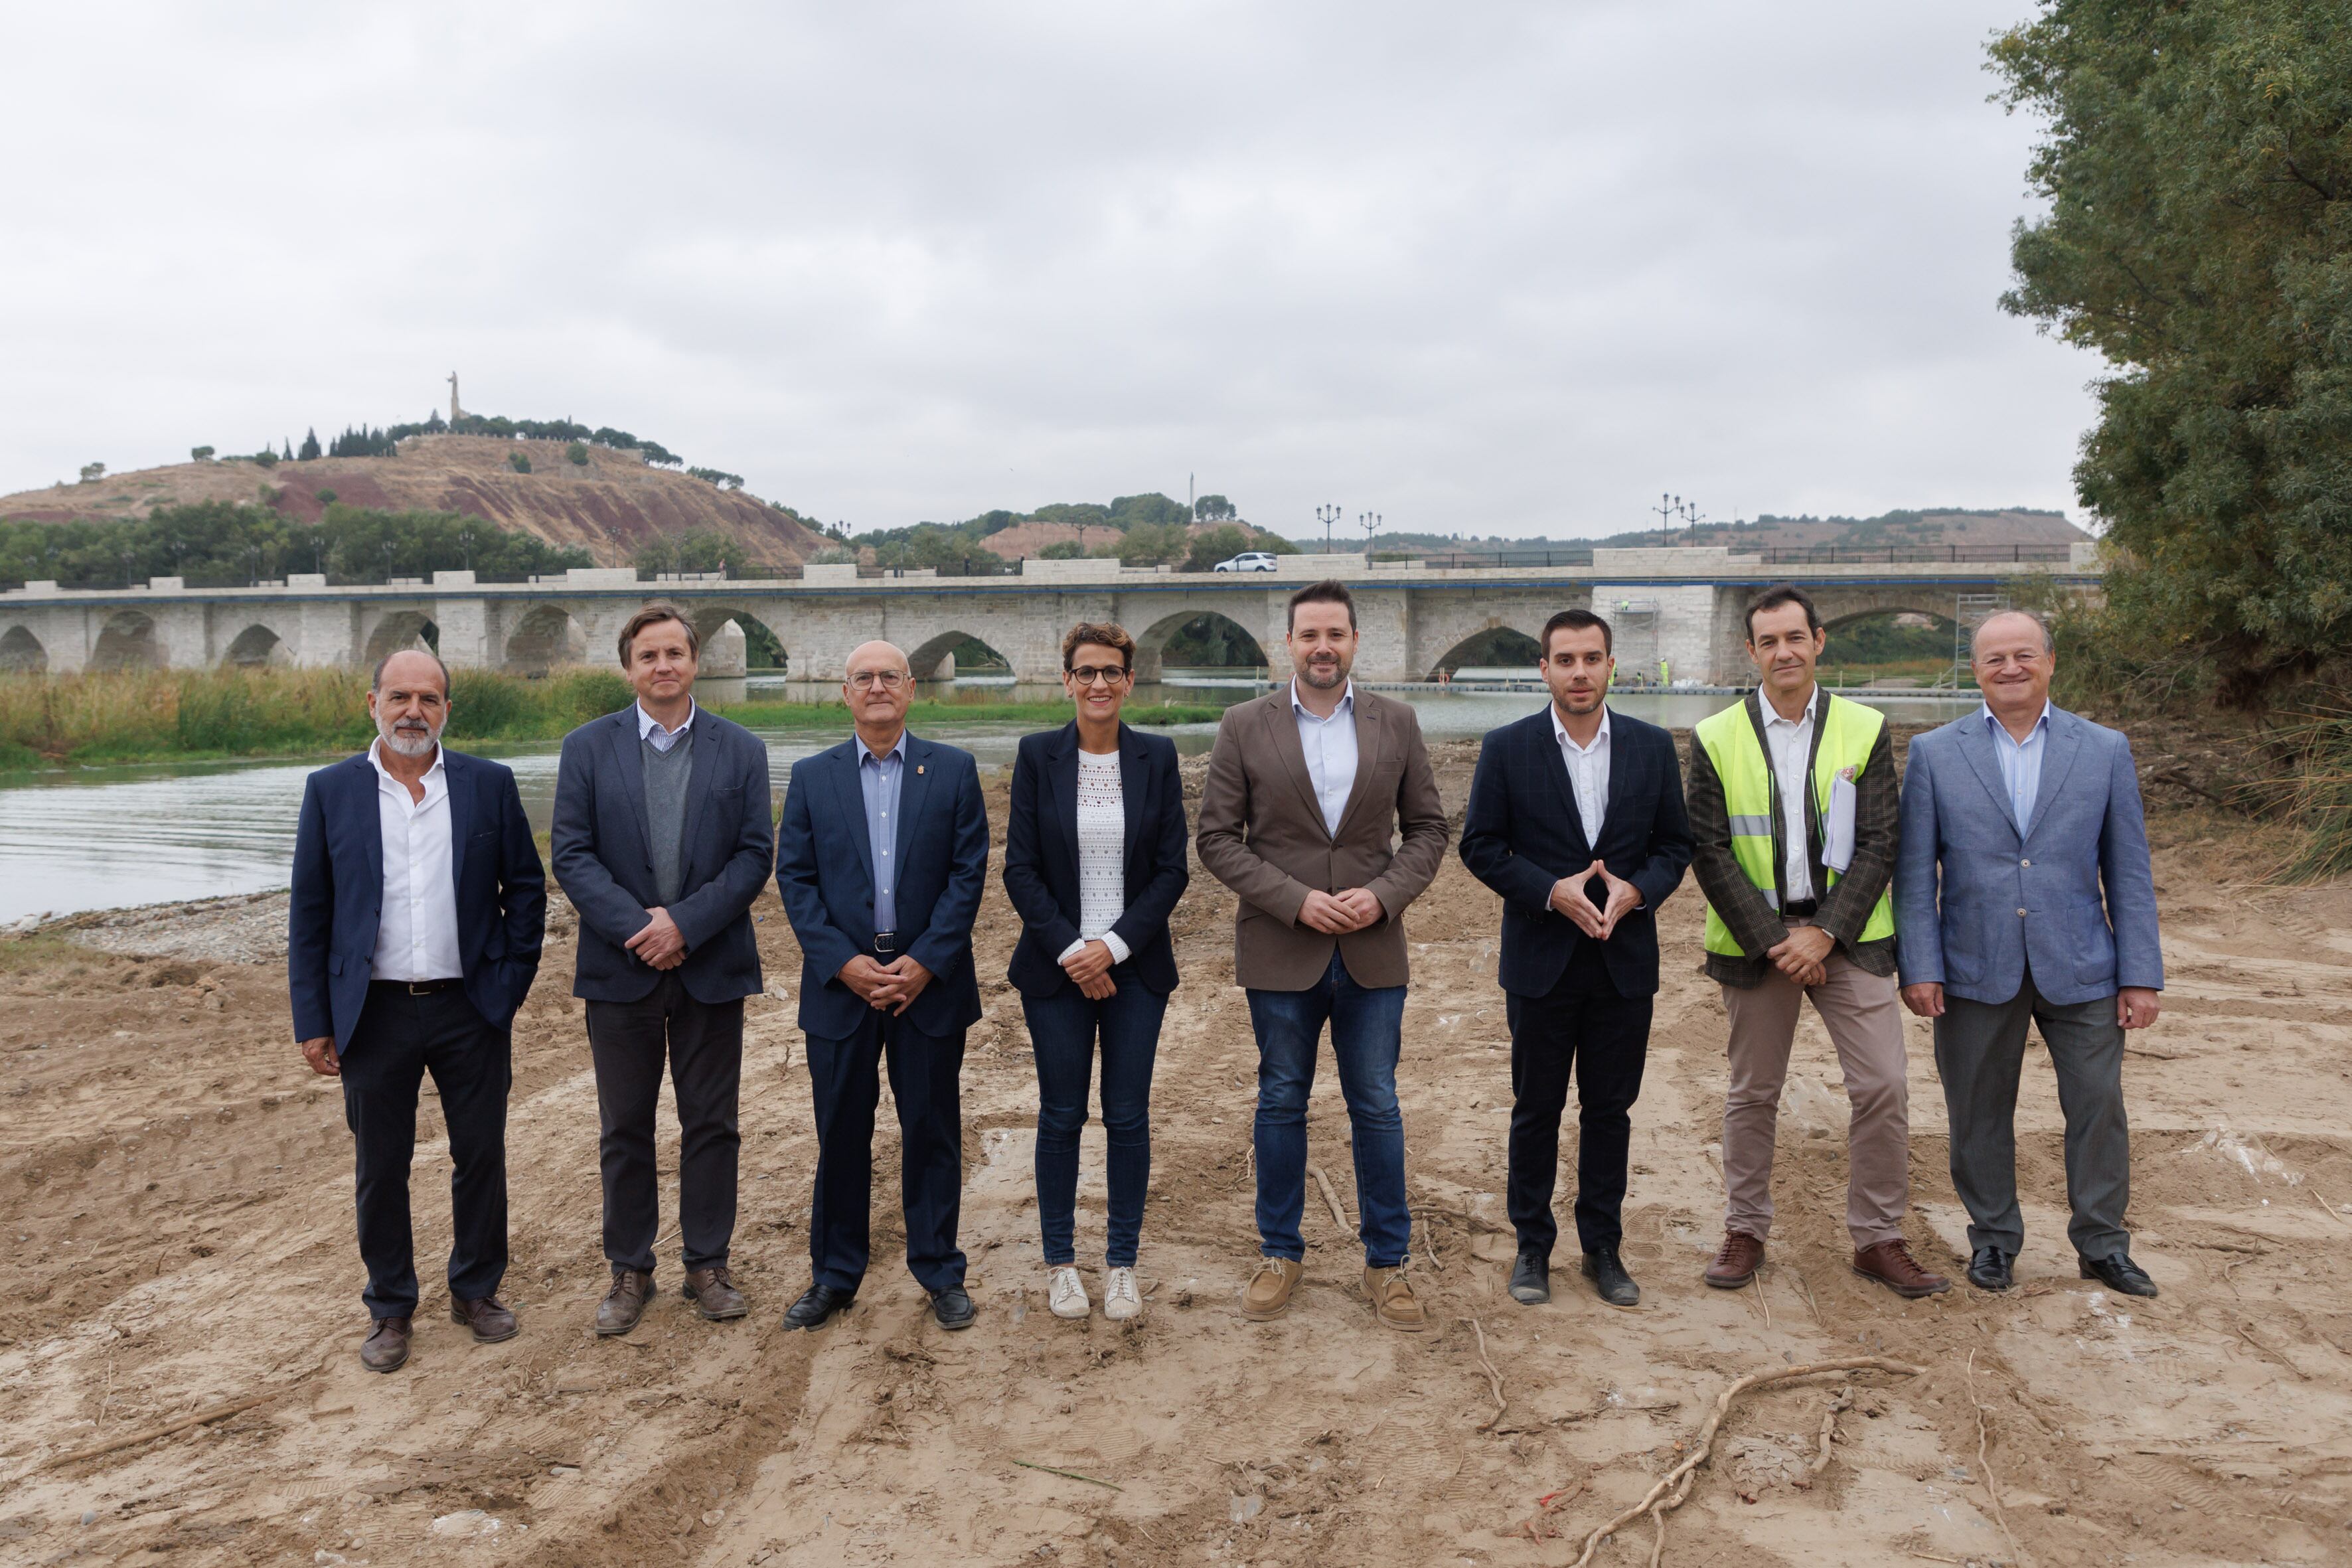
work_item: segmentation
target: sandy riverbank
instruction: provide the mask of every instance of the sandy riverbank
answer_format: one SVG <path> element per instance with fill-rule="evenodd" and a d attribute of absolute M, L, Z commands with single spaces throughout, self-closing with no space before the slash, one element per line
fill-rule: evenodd
<path fill-rule="evenodd" d="M 1494 963 L 1495 900 L 1454 861 L 1409 919 L 1416 967 L 1402 1080 L 1432 1333 L 1400 1337 L 1374 1326 L 1356 1288 L 1359 1249 L 1310 1192 L 1308 1283 L 1288 1320 L 1255 1326 L 1232 1310 L 1253 1249 L 1247 1156 L 1255 1051 L 1230 969 L 1230 897 L 1200 876 L 1175 919 L 1184 972 L 1161 1048 L 1143 1274 L 1157 1284 L 1139 1326 L 1066 1325 L 1044 1313 L 1028 1163 L 1034 1080 L 1003 966 L 1015 926 L 993 884 L 980 929 L 988 1009 L 967 1058 L 965 1237 L 982 1318 L 969 1334 L 941 1335 L 892 1253 L 902 1233 L 877 1211 L 877 1268 L 852 1317 L 820 1335 L 785 1335 L 776 1319 L 804 1281 L 811 1112 L 788 996 L 798 958 L 771 893 L 760 929 L 772 984 L 748 1027 L 739 1273 L 756 1316 L 714 1328 L 668 1295 L 630 1339 L 597 1343 L 587 1325 L 601 1289 L 594 1107 L 561 902 L 541 984 L 519 1023 L 510 1134 L 515 1342 L 477 1348 L 445 1316 L 423 1316 L 411 1367 L 390 1379 L 362 1373 L 348 1140 L 336 1091 L 306 1073 L 287 1037 L 279 897 L 89 918 L 0 943 L 0 1560 L 15 1563 L 1015 1563 L 1551 1564 L 1671 1467 L 1726 1384 L 1751 1369 L 1868 1352 L 1925 1366 L 1914 1380 L 1867 1373 L 1764 1391 L 1739 1404 L 1665 1543 L 1667 1563 L 2346 1562 L 2352 1538 L 2352 1315 L 2332 1278 L 2352 1232 L 2352 885 L 2281 890 L 2252 880 L 2276 850 L 2236 820 L 2167 807 L 2154 817 L 2171 976 L 2167 1016 L 2129 1058 L 2139 1257 L 2166 1295 L 2126 1303 L 2077 1281 L 2063 1238 L 2059 1121 L 2045 1058 L 2031 1058 L 2019 1131 L 2031 1237 L 2017 1293 L 1905 1303 L 1849 1274 L 1842 1229 L 1843 1105 L 1827 1041 L 1809 1018 L 1783 1111 L 1780 1237 L 1757 1289 L 1724 1295 L 1697 1281 L 1719 1226 L 1720 1001 L 1696 970 L 1700 903 L 1689 883 L 1664 911 L 1669 968 L 1635 1129 L 1627 1257 L 1647 1293 L 1638 1312 L 1612 1312 L 1566 1281 L 1551 1307 L 1518 1309 L 1500 1289 L 1511 1249 L 1500 1202 L 1509 1076 Z M 1915 1238 L 1932 1260 L 1963 1246 L 1926 1025 L 1912 1025 Z M 428 1103 L 415 1190 L 427 1313 L 440 1312 L 446 1159 Z M 1313 1154 L 1350 1201 L 1342 1108 L 1326 1065 L 1312 1111 Z M 82 1459 L 68 1456 L 248 1397 L 261 1401 L 206 1426 Z M 1100 1246 L 1100 1131 L 1088 1129 L 1080 1251 Z M 1819 1480 L 1806 1474 L 1826 1407 L 1849 1380 L 1855 1394 Z M 1475 746 L 1443 745 L 1440 780 L 1458 813 Z M 1649 1562 L 1646 1525 L 1597 1561 Z M 1508 1401 L 1498 1421 L 1479 1344 Z"/>

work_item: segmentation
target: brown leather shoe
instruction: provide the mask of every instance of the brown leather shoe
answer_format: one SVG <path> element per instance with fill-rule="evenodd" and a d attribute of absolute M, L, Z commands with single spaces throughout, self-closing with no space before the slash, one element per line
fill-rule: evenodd
<path fill-rule="evenodd" d="M 451 1310 L 452 1321 L 470 1327 L 477 1343 L 496 1343 L 513 1338 L 519 1331 L 518 1321 L 511 1310 L 492 1296 L 471 1300 L 452 1300 Z"/>
<path fill-rule="evenodd" d="M 391 1373 L 404 1365 L 409 1355 L 412 1321 L 408 1317 L 373 1319 L 372 1331 L 360 1348 L 360 1358 L 365 1369 L 379 1373 Z"/>
<path fill-rule="evenodd" d="M 1951 1288 L 1948 1279 L 1926 1271 L 1910 1255 L 1906 1240 L 1897 1237 L 1855 1252 L 1852 1267 L 1857 1275 L 1882 1283 L 1906 1299 L 1916 1299 L 1943 1292 Z"/>
<path fill-rule="evenodd" d="M 1250 1321 L 1264 1321 L 1280 1318 L 1286 1310 L 1293 1292 L 1303 1273 L 1303 1266 L 1296 1260 L 1264 1256 L 1246 1285 L 1242 1304 L 1242 1315 Z"/>
<path fill-rule="evenodd" d="M 1734 1289 L 1747 1286 L 1759 1267 L 1766 1247 L 1762 1239 L 1741 1232 L 1727 1231 L 1722 1246 L 1704 1273 L 1705 1283 L 1717 1289 Z"/>
<path fill-rule="evenodd" d="M 594 1321 L 595 1333 L 604 1337 L 625 1335 L 636 1327 L 655 1289 L 651 1272 L 616 1267 L 613 1271 L 613 1286 L 597 1308 Z"/>
<path fill-rule="evenodd" d="M 719 1265 L 688 1271 L 683 1286 L 683 1296 L 695 1303 L 701 1318 L 712 1321 L 731 1321 L 748 1315 L 748 1301 L 733 1285 L 727 1266 Z"/>
<path fill-rule="evenodd" d="M 1426 1311 L 1412 1295 L 1402 1267 L 1386 1268 L 1367 1267 L 1364 1272 L 1364 1289 L 1378 1321 L 1385 1326 L 1403 1331 L 1420 1331 L 1427 1326 Z"/>

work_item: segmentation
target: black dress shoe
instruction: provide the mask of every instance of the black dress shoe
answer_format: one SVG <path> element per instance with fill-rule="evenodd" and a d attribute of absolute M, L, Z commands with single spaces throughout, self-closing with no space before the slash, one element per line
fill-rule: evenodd
<path fill-rule="evenodd" d="M 1993 1247 L 1983 1247 L 1974 1249 L 1967 1271 L 1967 1277 L 1972 1285 L 1988 1291 L 2006 1291 L 2014 1286 L 2011 1256 Z"/>
<path fill-rule="evenodd" d="M 2126 1251 L 2120 1250 L 2103 1258 L 2079 1258 L 2081 1278 L 2097 1279 L 2117 1293 L 2137 1297 L 2153 1298 L 2158 1295 L 2158 1288 L 2148 1275 L 2131 1260 Z"/>
<path fill-rule="evenodd" d="M 836 1314 L 845 1311 L 855 1302 L 855 1290 L 844 1290 L 820 1284 L 813 1284 L 784 1314 L 783 1325 L 787 1330 L 817 1329 Z"/>
<path fill-rule="evenodd" d="M 1604 1247 L 1583 1254 L 1582 1273 L 1594 1281 L 1597 1294 L 1605 1302 L 1614 1307 L 1630 1308 L 1639 1304 L 1640 1289 L 1623 1268 L 1615 1247 Z"/>
<path fill-rule="evenodd" d="M 1550 1299 L 1548 1257 L 1530 1251 L 1523 1251 L 1518 1254 L 1508 1280 L 1507 1290 L 1513 1300 L 1524 1305 L 1547 1303 Z"/>
<path fill-rule="evenodd" d="M 976 1319 L 976 1308 L 962 1285 L 957 1284 L 931 1292 L 930 1298 L 936 1319 L 942 1328 L 952 1331 L 969 1328 Z"/>

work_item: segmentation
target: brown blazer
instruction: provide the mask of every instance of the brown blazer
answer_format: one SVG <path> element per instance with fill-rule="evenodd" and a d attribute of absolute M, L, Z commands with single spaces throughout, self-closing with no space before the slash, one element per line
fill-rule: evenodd
<path fill-rule="evenodd" d="M 1240 897 L 1236 921 L 1235 977 L 1243 987 L 1279 991 L 1308 990 L 1327 973 L 1336 945 L 1353 981 L 1368 988 L 1403 985 L 1410 973 L 1402 912 L 1428 886 L 1443 862 L 1449 838 L 1448 824 L 1413 708 L 1356 687 L 1353 696 L 1359 757 L 1356 777 L 1336 836 L 1328 831 L 1315 796 L 1286 684 L 1265 697 L 1232 706 L 1223 714 L 1202 792 L 1195 846 L 1202 867 Z M 1335 937 L 1296 923 L 1307 891 L 1365 888 L 1378 898 L 1386 916 L 1364 930 Z"/>

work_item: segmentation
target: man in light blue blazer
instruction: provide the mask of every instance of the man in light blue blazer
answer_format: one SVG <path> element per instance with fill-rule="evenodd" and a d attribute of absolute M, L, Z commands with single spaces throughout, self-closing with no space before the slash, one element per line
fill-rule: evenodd
<path fill-rule="evenodd" d="M 1985 706 L 1911 742 L 1902 793 L 1895 886 L 1901 996 L 1913 1014 L 1935 1020 L 1936 1057 L 1948 1107 L 1951 1177 L 1971 1217 L 1969 1281 L 1984 1289 L 2007 1289 L 2024 1234 L 2016 1194 L 2013 1117 L 2029 1022 L 2039 1028 L 2052 1058 L 2065 1123 L 2064 1159 L 2079 1272 L 2126 1295 L 2156 1296 L 2156 1286 L 2128 1256 L 2129 1143 L 2121 1079 L 2125 1033 L 2156 1021 L 2163 979 L 2158 916 L 2140 794 L 2127 738 L 2049 703 L 2055 647 L 2043 624 L 2014 610 L 1989 617 L 1974 635 L 1972 664 Z"/>

